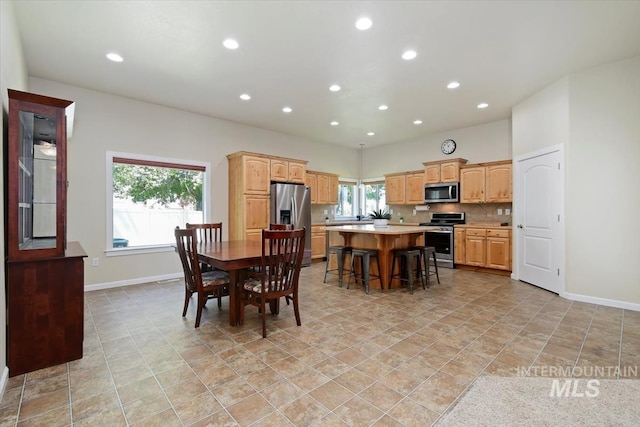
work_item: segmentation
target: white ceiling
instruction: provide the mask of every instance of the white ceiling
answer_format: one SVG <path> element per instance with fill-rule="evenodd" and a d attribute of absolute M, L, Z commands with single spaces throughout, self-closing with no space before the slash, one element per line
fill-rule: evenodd
<path fill-rule="evenodd" d="M 640 54 L 640 1 L 193 1 L 20 1 L 14 3 L 29 75 L 102 91 L 320 141 L 357 148 L 361 142 L 367 147 L 415 139 L 423 135 L 508 118 L 513 105 L 569 73 Z M 374 25 L 367 31 L 358 31 L 353 25 L 360 16 L 370 16 Z M 238 40 L 240 48 L 234 51 L 222 47 L 222 41 L 230 36 Z M 109 62 L 104 55 L 112 50 L 124 56 L 124 63 Z M 418 57 L 410 62 L 400 59 L 404 49 L 416 49 Z M 452 91 L 445 87 L 453 79 L 462 85 Z M 327 88 L 337 82 L 343 89 L 335 94 Z M 249 102 L 238 99 L 244 91 L 253 96 Z M 280 111 L 286 104 L 294 109 L 289 115 Z M 482 111 L 475 106 L 484 101 L 490 106 Z M 388 111 L 378 111 L 379 104 L 388 104 Z M 332 119 L 340 122 L 340 126 L 329 126 Z M 415 119 L 424 120 L 422 125 L 413 125 Z"/>

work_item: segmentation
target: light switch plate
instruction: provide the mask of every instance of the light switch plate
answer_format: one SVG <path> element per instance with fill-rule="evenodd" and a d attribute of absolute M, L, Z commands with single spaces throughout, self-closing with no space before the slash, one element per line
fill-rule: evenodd
<path fill-rule="evenodd" d="M 498 208 L 497 211 L 497 215 L 501 216 L 503 212 L 504 211 L 500 208 Z"/>
<path fill-rule="evenodd" d="M 511 214 L 511 210 L 510 209 L 506 209 L 505 212 L 506 215 L 510 215 Z"/>

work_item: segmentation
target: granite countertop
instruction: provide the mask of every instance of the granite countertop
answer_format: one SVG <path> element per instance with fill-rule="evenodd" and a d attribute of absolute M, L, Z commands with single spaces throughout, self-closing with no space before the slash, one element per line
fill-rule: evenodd
<path fill-rule="evenodd" d="M 469 222 L 471 223 L 459 224 L 454 225 L 454 228 L 500 228 L 502 229 L 507 228 L 511 228 L 511 224 L 504 222 Z"/>
<path fill-rule="evenodd" d="M 348 221 L 333 221 L 318 223 L 313 223 L 312 226 L 318 226 L 322 225 L 327 226 L 333 226 L 352 225 L 373 224 L 373 220 L 357 221 L 352 221 L 346 220 Z M 390 221 L 388 225 L 405 226 L 419 226 L 419 223 L 407 222 L 400 223 L 399 221 Z"/>

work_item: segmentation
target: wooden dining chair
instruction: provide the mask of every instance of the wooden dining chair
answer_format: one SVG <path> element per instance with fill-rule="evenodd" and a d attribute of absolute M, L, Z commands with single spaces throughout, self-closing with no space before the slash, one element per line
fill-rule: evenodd
<path fill-rule="evenodd" d="M 297 325 L 301 327 L 298 299 L 298 285 L 305 243 L 305 229 L 296 229 L 294 230 L 262 230 L 262 246 L 261 267 L 259 277 L 250 277 L 244 282 L 241 292 L 241 299 L 240 322 L 244 321 L 244 306 L 251 305 L 258 307 L 262 318 L 262 328 L 263 338 L 266 338 L 266 307 L 268 302 L 271 307 L 278 307 L 278 302 L 281 297 L 292 302 Z"/>
<path fill-rule="evenodd" d="M 214 298 L 218 298 L 218 307 L 221 308 L 221 297 L 224 295 L 229 295 L 229 288 L 230 278 L 228 273 L 221 271 L 213 271 L 205 273 L 201 273 L 197 250 L 198 242 L 196 228 L 191 228 L 181 229 L 177 226 L 174 232 L 179 255 L 183 269 L 185 280 L 185 298 L 182 316 L 185 317 L 191 297 L 194 293 L 197 294 L 197 313 L 196 317 L 195 328 L 199 327 L 201 318 L 202 310 L 208 299 Z"/>
<path fill-rule="evenodd" d="M 217 223 L 187 223 L 185 228 L 192 228 L 197 230 L 197 240 L 200 242 L 218 242 L 222 241 L 222 221 Z M 205 263 L 201 263 L 200 267 L 202 272 L 206 272 L 216 270 L 213 267 Z"/>
<path fill-rule="evenodd" d="M 270 223 L 269 228 L 271 230 L 289 230 L 293 229 L 293 228 L 292 224 L 284 224 Z"/>

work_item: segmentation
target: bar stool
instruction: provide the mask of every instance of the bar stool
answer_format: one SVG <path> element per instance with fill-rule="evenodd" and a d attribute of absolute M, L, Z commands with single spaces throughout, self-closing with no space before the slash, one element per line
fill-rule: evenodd
<path fill-rule="evenodd" d="M 326 264 L 326 268 L 323 283 L 326 283 L 327 274 L 337 274 L 339 278 L 339 287 L 343 287 L 344 264 L 346 255 L 352 253 L 352 246 L 347 246 L 338 245 L 334 246 L 328 246 L 328 254 Z M 335 254 L 337 257 L 337 269 L 329 269 L 331 254 Z"/>
<path fill-rule="evenodd" d="M 416 276 L 421 280 L 424 290 L 425 286 L 424 278 L 422 277 L 420 264 L 421 262 L 421 250 L 416 248 L 411 248 L 407 249 L 393 249 L 393 257 L 391 269 L 390 284 L 394 278 L 398 278 L 402 282 L 407 282 L 410 290 L 410 294 L 413 294 L 414 286 L 414 277 Z M 400 273 L 394 274 L 396 265 L 398 260 L 400 261 Z M 414 262 L 415 260 L 417 269 L 414 273 Z"/>
<path fill-rule="evenodd" d="M 430 276 L 435 275 L 437 280 L 437 283 L 440 284 L 438 269 L 436 258 L 436 254 L 435 247 L 429 246 L 414 246 L 410 249 L 418 249 L 421 253 L 421 263 L 419 263 L 419 273 L 422 277 L 422 266 L 424 266 L 426 284 L 429 288 L 429 280 Z M 429 255 L 432 255 L 434 268 L 435 272 L 430 272 L 429 263 Z"/>
<path fill-rule="evenodd" d="M 380 269 L 380 265 L 378 257 L 378 251 L 375 249 L 352 249 L 351 269 L 347 286 L 348 290 L 353 276 L 355 282 L 357 282 L 357 275 L 355 269 L 355 259 L 359 258 L 361 267 L 360 280 L 364 285 L 366 294 L 369 294 L 369 286 L 370 280 L 379 280 L 382 288 L 381 276 L 379 275 Z M 370 266 L 372 258 L 376 260 L 378 271 L 378 275 L 370 273 Z"/>

